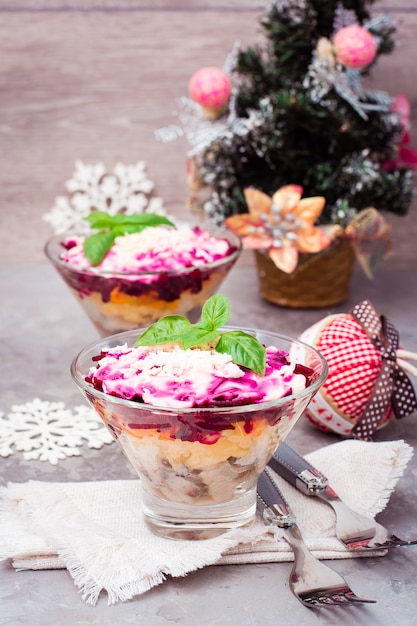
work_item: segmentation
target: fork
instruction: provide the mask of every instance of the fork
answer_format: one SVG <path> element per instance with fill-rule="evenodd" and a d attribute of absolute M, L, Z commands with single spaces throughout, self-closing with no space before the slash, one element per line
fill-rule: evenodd
<path fill-rule="evenodd" d="M 349 586 L 344 578 L 329 567 L 320 562 L 308 549 L 302 537 L 294 515 L 268 470 L 265 468 L 258 481 L 258 508 L 265 523 L 278 526 L 284 532 L 284 537 L 291 547 L 294 553 L 294 563 L 289 578 L 290 589 L 303 605 L 312 608 L 347 605 L 365 603 L 374 603 L 375 601 L 362 598 L 356 595 Z"/>
<path fill-rule="evenodd" d="M 310 496 L 317 496 L 332 507 L 336 516 L 336 536 L 350 551 L 372 551 L 403 546 L 417 545 L 417 540 L 402 540 L 376 521 L 360 514 L 348 507 L 329 484 L 329 480 L 296 451 L 284 442 L 280 446 L 268 464 L 274 471 L 304 494 Z"/>

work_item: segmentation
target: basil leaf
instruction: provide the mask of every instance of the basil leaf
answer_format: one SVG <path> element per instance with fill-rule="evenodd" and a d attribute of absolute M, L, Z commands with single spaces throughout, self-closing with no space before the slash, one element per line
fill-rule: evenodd
<path fill-rule="evenodd" d="M 182 336 L 180 340 L 183 348 L 185 350 L 195 346 L 198 346 L 204 349 L 204 344 L 208 344 L 208 343 L 217 339 L 220 335 L 219 331 L 215 329 L 213 330 L 208 330 L 201 328 L 194 328 Z"/>
<path fill-rule="evenodd" d="M 147 328 L 140 336 L 135 343 L 136 346 L 147 346 L 176 341 L 180 341 L 183 335 L 190 331 L 193 327 L 190 321 L 185 317 L 177 315 L 170 315 L 162 318 Z"/>
<path fill-rule="evenodd" d="M 118 236 L 140 232 L 146 228 L 159 226 L 160 225 L 168 225 L 173 226 L 172 222 L 165 217 L 151 214 L 144 214 L 129 216 L 119 215 L 113 216 L 119 219 L 112 226 L 112 231 Z"/>
<path fill-rule="evenodd" d="M 138 233 L 145 229 L 146 227 L 145 225 L 127 224 L 120 224 L 122 225 L 114 226 L 112 227 L 111 232 L 113 232 L 115 236 L 122 236 L 126 234 Z"/>
<path fill-rule="evenodd" d="M 84 219 L 89 222 L 93 229 L 104 229 L 111 228 L 113 221 L 113 216 L 105 212 L 101 211 L 94 211 L 84 218 Z"/>
<path fill-rule="evenodd" d="M 200 328 L 213 329 L 220 327 L 230 320 L 230 304 L 228 299 L 221 294 L 215 294 L 206 301 L 203 307 L 201 317 L 201 321 L 198 325 Z"/>
<path fill-rule="evenodd" d="M 266 351 L 264 346 L 254 337 L 242 331 L 237 330 L 227 332 L 222 335 L 216 346 L 216 351 L 229 354 L 232 358 L 233 362 L 249 369 L 262 376 L 265 374 L 266 362 Z"/>
<path fill-rule="evenodd" d="M 142 213 L 140 214 L 129 215 L 121 214 L 117 214 L 113 216 L 115 219 L 113 223 L 118 226 L 121 225 L 134 225 L 141 226 L 143 230 L 143 228 L 151 226 L 165 225 L 174 226 L 173 222 L 164 216 L 159 215 L 150 213 Z"/>
<path fill-rule="evenodd" d="M 129 215 L 119 213 L 112 215 L 102 211 L 93 211 L 87 216 L 83 218 L 91 224 L 92 228 L 99 229 L 109 229 L 124 225 L 135 225 L 142 226 L 143 229 L 148 226 L 167 225 L 174 226 L 173 222 L 164 216 L 151 213 L 144 213 Z"/>
<path fill-rule="evenodd" d="M 100 264 L 114 243 L 115 237 L 114 233 L 110 231 L 101 231 L 90 236 L 85 239 L 83 247 L 84 253 L 86 257 L 92 266 L 96 266 Z"/>

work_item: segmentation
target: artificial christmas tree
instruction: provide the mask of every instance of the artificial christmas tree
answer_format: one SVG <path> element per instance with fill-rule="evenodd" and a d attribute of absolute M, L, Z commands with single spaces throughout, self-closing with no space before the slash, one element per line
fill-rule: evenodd
<path fill-rule="evenodd" d="M 409 145 L 407 99 L 402 93 L 398 98 L 368 87 L 370 72 L 380 56 L 393 51 L 395 28 L 387 16 L 370 17 L 369 10 L 372 0 L 274 0 L 261 19 L 265 44 L 237 50 L 229 63 L 228 72 L 232 82 L 232 92 L 227 110 L 219 119 L 211 121 L 189 103 L 184 108 L 185 131 L 190 143 L 190 160 L 191 204 L 198 203 L 204 190 L 202 206 L 207 214 L 218 223 L 251 210 L 246 201 L 245 189 L 254 188 L 272 198 L 279 189 L 289 185 L 302 186 L 303 195 L 324 197 L 326 203 L 316 223 L 340 228 L 332 231 L 335 239 L 351 231 L 350 238 L 368 274 L 372 272 L 374 261 L 389 248 L 387 237 L 389 227 L 383 224 L 379 210 L 406 215 L 412 200 L 416 155 Z M 294 239 L 294 232 L 283 229 L 282 215 L 286 208 L 275 206 L 275 221 L 257 214 L 259 228 L 266 227 L 277 245 L 286 246 L 289 232 Z M 371 239 L 375 239 L 376 253 L 369 244 Z M 232 219 L 229 224 L 233 230 L 236 225 Z"/>
<path fill-rule="evenodd" d="M 280 0 L 273 2 L 261 21 L 266 37 L 266 45 L 238 51 L 231 73 L 235 92 L 223 125 L 219 124 L 218 133 L 196 156 L 199 174 L 203 182 L 215 190 L 205 208 L 210 214 L 224 217 L 247 210 L 243 192 L 244 187 L 253 186 L 271 195 L 282 186 L 291 183 L 302 185 L 307 196 L 322 195 L 327 199 L 322 221 L 333 221 L 369 206 L 401 214 L 407 213 L 411 201 L 413 182 L 412 169 L 405 164 L 398 166 L 395 161 L 405 131 L 400 114 L 393 110 L 395 100 L 384 92 L 366 89 L 366 78 L 381 55 L 392 52 L 394 45 L 394 27 L 388 17 L 380 16 L 370 20 L 367 8 L 372 2 L 368 0 Z M 374 40 L 376 51 L 367 65 L 353 69 L 346 66 L 347 51 L 355 55 L 354 41 L 348 37 L 349 26 L 357 24 Z M 344 63 L 337 59 L 344 42 Z"/>

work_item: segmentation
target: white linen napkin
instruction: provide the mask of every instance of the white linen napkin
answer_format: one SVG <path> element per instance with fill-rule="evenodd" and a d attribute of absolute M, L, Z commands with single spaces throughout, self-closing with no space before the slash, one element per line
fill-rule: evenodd
<path fill-rule="evenodd" d="M 208 565 L 291 561 L 294 555 L 279 530 L 265 526 L 260 519 L 249 529 L 234 529 L 214 539 L 198 541 L 175 541 L 155 536 L 147 528 L 140 512 L 141 493 L 139 480 L 75 483 L 58 483 L 42 482 L 12 483 L 0 489 L 0 560 L 11 559 L 12 566 L 18 570 L 67 568 L 87 604 L 95 605 L 101 591 L 107 591 L 109 604 L 130 599 L 161 583 L 169 576 L 178 577 Z M 310 462 L 327 476 L 332 486 L 347 504 L 362 514 L 373 517 L 386 507 L 390 496 L 413 453 L 412 448 L 402 440 L 390 442 L 368 442 L 348 440 L 333 444 L 306 455 Z M 335 517 L 331 508 L 316 498 L 305 497 L 276 475 L 276 480 L 294 512 L 307 545 L 319 559 L 351 558 L 365 555 L 348 551 L 336 538 L 334 532 Z M 379 550 L 365 556 L 383 556 L 386 551 Z"/>

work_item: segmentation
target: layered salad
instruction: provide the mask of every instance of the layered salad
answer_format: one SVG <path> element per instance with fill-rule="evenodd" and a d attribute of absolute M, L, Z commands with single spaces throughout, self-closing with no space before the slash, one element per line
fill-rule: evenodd
<path fill-rule="evenodd" d="M 86 394 L 120 445 L 144 483 L 145 490 L 165 500 L 191 504 L 208 505 L 231 501 L 255 486 L 259 475 L 282 440 L 287 434 L 303 408 L 296 397 L 317 378 L 312 368 L 293 360 L 288 352 L 273 345 L 265 346 L 256 337 L 238 329 L 224 331 L 219 328 L 230 318 L 228 300 L 218 293 L 205 303 L 200 324 L 193 324 L 179 316 L 169 316 L 160 320 L 140 335 L 135 345 L 122 344 L 106 349 L 93 357 L 94 364 L 85 378 L 87 385 L 95 390 Z"/>
<path fill-rule="evenodd" d="M 102 335 L 106 336 L 121 331 L 145 326 L 168 314 L 179 314 L 196 320 L 200 314 L 203 303 L 215 292 L 235 262 L 240 251 L 240 243 L 237 238 L 231 239 L 228 233 L 213 234 L 207 229 L 185 225 L 176 226 L 165 217 L 148 214 L 126 216 L 124 221 L 118 216 L 109 216 L 96 211 L 92 222 L 98 232 L 87 238 L 72 236 L 56 239 L 47 245 L 46 253 Z"/>

